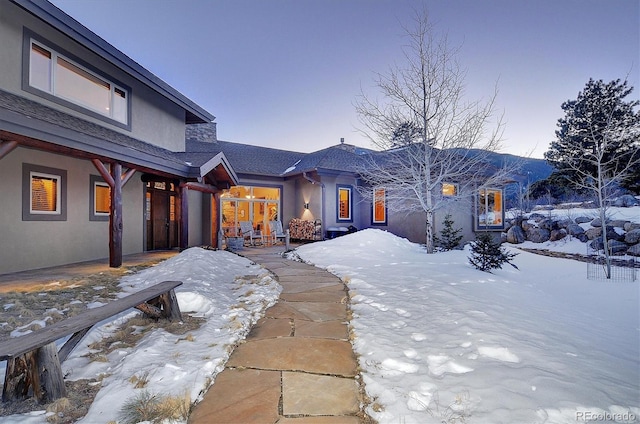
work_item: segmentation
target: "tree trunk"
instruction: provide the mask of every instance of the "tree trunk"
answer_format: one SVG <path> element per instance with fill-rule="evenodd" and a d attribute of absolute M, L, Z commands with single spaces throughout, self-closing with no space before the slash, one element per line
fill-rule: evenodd
<path fill-rule="evenodd" d="M 433 220 L 433 211 L 429 210 L 426 213 L 426 249 L 428 254 L 434 253 L 434 243 Z"/>

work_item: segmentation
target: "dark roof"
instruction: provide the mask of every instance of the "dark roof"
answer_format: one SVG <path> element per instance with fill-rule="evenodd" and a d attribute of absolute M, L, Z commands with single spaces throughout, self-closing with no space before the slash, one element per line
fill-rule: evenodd
<path fill-rule="evenodd" d="M 215 154 L 221 152 L 226 156 L 234 170 L 239 174 L 247 174 L 265 176 L 282 176 L 286 170 L 299 160 L 307 155 L 303 153 L 244 144 L 218 140 L 211 142 L 204 142 L 187 139 L 186 149 L 190 161 L 194 163 L 198 163 L 204 159 L 207 155 Z"/>
<path fill-rule="evenodd" d="M 24 9 L 103 58 L 160 94 L 174 102 L 185 110 L 185 123 L 201 123 L 214 121 L 215 117 L 129 57 L 52 4 L 45 0 L 10 0 L 15 4 Z"/>
<path fill-rule="evenodd" d="M 105 157 L 136 166 L 183 177 L 195 178 L 200 177 L 201 166 L 212 160 L 216 154 L 210 154 L 196 165 L 189 164 L 180 154 L 109 129 L 8 92 L 0 90 L 0 130 L 91 154 L 100 157 Z M 227 167 L 226 159 L 219 162 Z M 231 176 L 235 177 L 232 170 L 228 170 Z"/>
<path fill-rule="evenodd" d="M 307 154 L 297 163 L 293 165 L 283 173 L 285 176 L 298 174 L 316 170 L 325 170 L 356 173 L 363 161 L 363 156 L 369 153 L 369 150 L 346 144 L 340 144 L 319 151 Z"/>

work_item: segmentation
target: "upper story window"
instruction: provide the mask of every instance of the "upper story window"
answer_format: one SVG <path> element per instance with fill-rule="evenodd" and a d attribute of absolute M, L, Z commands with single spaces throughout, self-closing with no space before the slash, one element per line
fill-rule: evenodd
<path fill-rule="evenodd" d="M 29 57 L 29 86 L 107 117 L 123 124 L 128 124 L 128 91 L 108 80 L 39 42 L 31 39 Z"/>

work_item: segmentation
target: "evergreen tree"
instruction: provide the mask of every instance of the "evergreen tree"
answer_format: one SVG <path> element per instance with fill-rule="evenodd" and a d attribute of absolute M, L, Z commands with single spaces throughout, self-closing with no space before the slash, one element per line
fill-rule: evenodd
<path fill-rule="evenodd" d="M 471 243 L 471 256 L 468 258 L 470 262 L 476 269 L 490 273 L 492 269 L 501 269 L 504 263 L 508 263 L 515 268 L 518 268 L 511 261 L 517 254 L 508 252 L 500 246 L 500 242 L 494 240 L 493 235 L 483 232 L 478 234 L 475 241 Z"/>
<path fill-rule="evenodd" d="M 436 237 L 436 244 L 444 250 L 451 250 L 456 249 L 459 245 L 463 237 L 461 228 L 456 229 L 455 230 L 453 226 L 454 222 L 452 218 L 451 214 L 446 214 L 444 218 L 443 224 L 443 228 L 440 232 L 440 237 Z"/>
<path fill-rule="evenodd" d="M 640 105 L 640 101 L 624 101 L 630 95 L 633 89 L 619 79 L 606 83 L 601 80 L 596 81 L 590 79 L 583 90 L 578 93 L 577 99 L 564 102 L 561 106 L 566 116 L 558 120 L 555 141 L 551 142 L 550 149 L 544 154 L 547 161 L 562 175 L 566 176 L 576 187 L 584 188 L 585 181 L 599 179 L 604 172 L 607 178 L 617 177 L 623 185 L 637 182 L 629 179 L 630 164 L 637 165 L 638 160 L 640 121 L 640 111 L 634 110 Z"/>

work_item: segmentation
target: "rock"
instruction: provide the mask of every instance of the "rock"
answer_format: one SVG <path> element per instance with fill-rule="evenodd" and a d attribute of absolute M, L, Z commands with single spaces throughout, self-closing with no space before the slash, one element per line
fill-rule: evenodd
<path fill-rule="evenodd" d="M 602 228 L 600 227 L 593 227 L 595 228 L 590 228 L 585 231 L 585 234 L 589 240 L 593 240 L 602 235 Z"/>
<path fill-rule="evenodd" d="M 623 226 L 624 230 L 628 232 L 636 229 L 640 229 L 640 223 L 628 222 Z"/>
<path fill-rule="evenodd" d="M 616 231 L 614 227 L 607 225 L 606 227 L 606 231 L 607 239 L 610 240 L 624 241 L 624 233 L 623 233 Z"/>
<path fill-rule="evenodd" d="M 555 241 L 560 240 L 567 236 L 567 232 L 566 229 L 562 228 L 562 229 L 551 230 L 550 235 L 550 241 Z"/>
<path fill-rule="evenodd" d="M 629 255 L 634 256 L 640 256 L 640 243 L 639 243 L 628 248 L 626 253 Z"/>
<path fill-rule="evenodd" d="M 566 228 L 566 230 L 569 235 L 573 235 L 578 236 L 576 235 L 584 234 L 585 232 L 584 228 L 577 224 L 571 223 Z"/>
<path fill-rule="evenodd" d="M 607 226 L 609 226 L 623 228 L 624 228 L 625 224 L 630 221 L 624 220 L 614 220 L 609 222 L 608 221 Z"/>
<path fill-rule="evenodd" d="M 527 239 L 535 243 L 542 243 L 549 240 L 550 236 L 550 231 L 546 229 L 540 228 L 530 228 L 526 233 Z"/>
<path fill-rule="evenodd" d="M 545 220 L 541 220 L 538 224 L 539 228 L 546 229 L 550 231 L 559 229 L 558 228 L 557 221 L 556 221 L 552 219 L 543 219 Z"/>
<path fill-rule="evenodd" d="M 585 243 L 589 240 L 586 234 L 584 233 L 580 233 L 582 234 L 577 234 L 576 237 L 578 240 L 584 243 Z"/>
<path fill-rule="evenodd" d="M 571 219 L 565 218 L 566 219 L 561 219 L 557 221 L 557 224 L 556 224 L 558 228 L 566 228 L 571 225 L 573 225 L 573 221 Z"/>
<path fill-rule="evenodd" d="M 529 215 L 529 219 L 531 219 L 535 221 L 539 221 L 546 218 L 546 216 L 538 213 L 532 213 Z"/>
<path fill-rule="evenodd" d="M 526 239 L 526 235 L 523 229 L 519 226 L 512 226 L 507 232 L 506 240 L 510 243 L 517 244 L 523 243 Z"/>
<path fill-rule="evenodd" d="M 623 195 L 619 197 L 613 202 L 613 206 L 620 207 L 631 207 L 640 204 L 640 202 L 634 196 L 630 195 Z"/>
<path fill-rule="evenodd" d="M 532 228 L 535 228 L 535 224 L 529 221 L 523 221 L 521 224 L 522 229 L 526 232 L 527 231 Z"/>
<path fill-rule="evenodd" d="M 600 218 L 594 218 L 590 223 L 592 227 L 600 227 L 602 226 L 602 222 Z"/>
<path fill-rule="evenodd" d="M 615 240 L 609 240 L 608 243 L 609 249 L 612 255 L 617 255 L 623 254 L 627 251 L 628 247 L 625 243 Z"/>
<path fill-rule="evenodd" d="M 588 244 L 588 247 L 593 250 L 599 251 L 604 249 L 604 245 L 603 242 L 602 237 L 598 237 L 594 239 Z"/>
<path fill-rule="evenodd" d="M 576 224 L 587 223 L 592 221 L 594 219 L 585 216 L 582 216 L 575 218 L 574 221 Z"/>
<path fill-rule="evenodd" d="M 633 245 L 640 243 L 640 229 L 635 229 L 630 231 L 629 231 L 625 234 L 624 241 L 624 242 L 628 244 Z"/>

